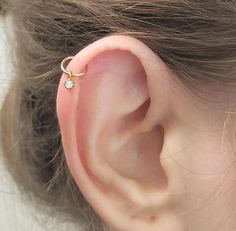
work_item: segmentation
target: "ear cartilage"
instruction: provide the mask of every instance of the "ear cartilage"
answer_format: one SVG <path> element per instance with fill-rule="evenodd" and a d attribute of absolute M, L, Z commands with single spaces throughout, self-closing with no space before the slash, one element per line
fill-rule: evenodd
<path fill-rule="evenodd" d="M 70 56 L 65 58 L 64 58 L 61 63 L 61 68 L 63 72 L 69 76 L 69 77 L 64 83 L 64 87 L 67 89 L 71 89 L 75 86 L 74 82 L 72 78 L 76 77 L 80 77 L 85 75 L 85 72 L 79 73 L 73 73 L 70 69 L 69 71 L 64 68 L 64 66 L 65 62 L 74 58 L 74 56 Z"/>

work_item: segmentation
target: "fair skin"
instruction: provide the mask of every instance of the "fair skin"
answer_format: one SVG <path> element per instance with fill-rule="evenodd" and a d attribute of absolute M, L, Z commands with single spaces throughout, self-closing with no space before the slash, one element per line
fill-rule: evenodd
<path fill-rule="evenodd" d="M 182 231 L 186 230 L 197 231 L 236 230 L 234 204 L 236 193 L 234 182 L 236 170 L 232 145 L 224 135 L 228 114 L 216 110 L 208 105 L 199 103 L 177 78 L 176 74 L 148 47 L 138 40 L 128 36 L 114 35 L 101 39 L 86 47 L 77 53 L 67 68 L 77 73 L 83 71 L 87 65 L 87 71 L 84 79 L 75 78 L 75 88 L 68 90 L 64 88 L 64 81 L 68 78 L 64 73 L 61 77 L 57 97 L 57 113 L 62 135 L 62 141 L 67 162 L 70 170 L 79 188 L 91 205 L 106 223 L 115 231 L 158 231 Z"/>

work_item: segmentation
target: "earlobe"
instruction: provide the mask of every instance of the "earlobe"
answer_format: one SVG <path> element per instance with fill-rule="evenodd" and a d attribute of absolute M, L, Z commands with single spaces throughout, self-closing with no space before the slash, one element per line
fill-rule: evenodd
<path fill-rule="evenodd" d="M 77 73 L 84 65 L 88 66 L 84 80 L 75 79 L 76 88 L 69 92 L 62 86 L 66 76 L 62 76 L 57 96 L 57 110 L 61 131 L 64 150 L 69 167 L 74 178 L 82 192 L 89 202 L 106 222 L 117 230 L 129 230 L 132 222 L 133 229 L 139 231 L 150 231 L 165 228 L 167 212 L 171 205 L 177 203 L 170 195 L 168 177 L 169 172 L 162 164 L 161 158 L 165 136 L 164 123 L 172 116 L 171 103 L 167 102 L 168 98 L 168 92 L 163 84 L 171 75 L 168 69 L 154 54 L 149 48 L 136 39 L 125 36 L 111 36 L 98 41 L 81 51 L 71 62 L 68 67 Z M 174 221 L 173 228 L 178 227 Z M 77 60 L 82 60 L 80 64 Z"/>

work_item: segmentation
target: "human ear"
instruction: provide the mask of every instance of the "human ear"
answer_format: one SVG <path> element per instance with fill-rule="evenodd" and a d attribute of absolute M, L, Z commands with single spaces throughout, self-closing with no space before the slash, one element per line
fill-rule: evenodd
<path fill-rule="evenodd" d="M 86 68 L 86 75 L 81 79 L 75 77 L 75 87 L 71 90 L 64 89 L 64 82 L 68 77 L 63 73 L 59 84 L 57 96 L 57 113 L 61 131 L 63 148 L 70 171 L 84 196 L 105 222 L 114 230 L 128 231 L 133 230 L 137 231 L 176 230 L 182 230 L 181 218 L 169 219 L 178 215 L 180 199 L 178 193 L 182 186 L 177 177 L 177 173 L 172 161 L 162 157 L 166 154 L 165 143 L 168 139 L 172 140 L 176 123 L 176 108 L 177 104 L 175 100 L 178 94 L 175 90 L 180 88 L 174 74 L 152 50 L 139 40 L 128 36 L 120 35 L 113 35 L 101 39 L 86 47 L 74 56 L 67 69 L 77 73 Z"/>

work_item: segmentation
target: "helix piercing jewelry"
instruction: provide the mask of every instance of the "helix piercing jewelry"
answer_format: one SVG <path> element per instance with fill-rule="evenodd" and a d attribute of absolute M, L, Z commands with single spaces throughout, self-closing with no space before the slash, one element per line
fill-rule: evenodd
<path fill-rule="evenodd" d="M 61 68 L 63 72 L 69 76 L 69 77 L 64 83 L 65 88 L 67 89 L 71 89 L 75 86 L 74 82 L 72 78 L 75 77 L 81 77 L 85 75 L 85 72 L 79 73 L 74 73 L 70 70 L 66 70 L 64 66 L 65 62 L 74 58 L 74 56 L 71 56 L 64 58 L 61 63 Z"/>

